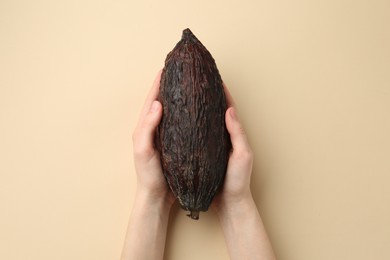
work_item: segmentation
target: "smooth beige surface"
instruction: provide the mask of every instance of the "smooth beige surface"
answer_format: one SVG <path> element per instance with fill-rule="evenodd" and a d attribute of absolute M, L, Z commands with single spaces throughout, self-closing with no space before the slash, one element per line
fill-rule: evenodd
<path fill-rule="evenodd" d="M 158 69 L 162 67 L 166 55 L 180 38 L 182 29 L 189 27 L 213 54 L 223 78 L 233 94 L 256 156 L 252 184 L 253 192 L 279 260 L 390 260 L 390 2 L 386 0 L 330 1 L 111 1 L 10 1 L 2 0 L 0 7 L 0 260 L 103 260 L 119 258 L 136 185 L 132 158 L 131 135 L 144 99 Z M 229 259 L 217 218 L 212 211 L 201 215 L 200 221 L 195 222 L 186 217 L 184 212 L 176 207 L 172 212 L 165 258 L 171 260 Z"/>

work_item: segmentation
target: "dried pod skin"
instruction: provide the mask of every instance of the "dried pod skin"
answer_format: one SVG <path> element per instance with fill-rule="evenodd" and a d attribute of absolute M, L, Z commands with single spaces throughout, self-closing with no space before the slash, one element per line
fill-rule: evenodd
<path fill-rule="evenodd" d="M 207 211 L 214 197 L 223 184 L 227 166 L 228 158 L 231 147 L 230 138 L 225 125 L 225 114 L 227 107 L 222 81 L 214 59 L 208 51 L 189 29 L 185 29 L 181 39 L 174 48 L 167 56 L 161 77 L 159 99 L 163 107 L 163 115 L 156 136 L 156 146 L 160 153 L 163 172 L 170 187 L 183 209 L 190 211 L 189 216 L 194 219 L 199 219 L 199 211 Z"/>

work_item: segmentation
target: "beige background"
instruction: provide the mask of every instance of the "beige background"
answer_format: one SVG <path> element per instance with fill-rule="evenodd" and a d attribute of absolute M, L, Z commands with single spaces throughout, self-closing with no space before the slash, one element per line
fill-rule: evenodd
<path fill-rule="evenodd" d="M 276 1 L 75 1 L 11 1 L 1 0 L 0 8 L 0 259 L 9 260 L 119 259 L 121 249 L 136 185 L 132 158 L 131 135 L 144 99 L 158 69 L 162 67 L 166 55 L 180 38 L 182 29 L 189 27 L 214 55 L 223 78 L 233 94 L 256 156 L 252 184 L 253 192 L 279 260 L 301 260 L 390 259 L 390 2 L 386 0 Z M 201 215 L 200 221 L 194 223 L 176 206 L 171 215 L 165 259 L 228 259 L 222 234 L 214 211 Z"/>

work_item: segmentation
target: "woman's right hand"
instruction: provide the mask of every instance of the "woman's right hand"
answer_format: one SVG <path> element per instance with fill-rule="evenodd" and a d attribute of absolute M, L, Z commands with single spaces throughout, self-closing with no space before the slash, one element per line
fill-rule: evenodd
<path fill-rule="evenodd" d="M 232 149 L 228 163 L 227 168 L 224 185 L 220 193 L 217 194 L 213 201 L 212 205 L 215 209 L 220 220 L 222 229 L 225 237 L 230 259 L 235 260 L 247 259 L 260 260 L 276 260 L 275 255 L 273 251 L 260 215 L 258 211 L 250 190 L 250 183 L 253 161 L 253 153 L 246 136 L 236 111 L 233 100 L 226 86 L 224 86 L 228 107 L 225 117 L 226 124 L 232 143 Z"/>
<path fill-rule="evenodd" d="M 218 214 L 224 214 L 234 209 L 238 209 L 244 203 L 250 202 L 252 199 L 250 188 L 250 183 L 253 161 L 253 153 L 248 141 L 244 130 L 237 113 L 234 102 L 228 88 L 224 84 L 225 95 L 228 108 L 225 114 L 225 120 L 227 129 L 230 135 L 232 146 L 232 150 L 229 158 L 225 180 L 223 187 L 220 193 L 217 194 L 213 201 L 212 205 L 216 210 Z"/>

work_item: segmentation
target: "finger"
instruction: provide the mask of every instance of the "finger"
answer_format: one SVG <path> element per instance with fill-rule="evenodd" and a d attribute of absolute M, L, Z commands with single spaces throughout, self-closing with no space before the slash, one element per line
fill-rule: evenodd
<path fill-rule="evenodd" d="M 155 132 L 157 127 L 160 122 L 162 115 L 162 104 L 158 101 L 152 101 L 152 104 L 150 108 L 145 117 L 141 120 L 139 125 L 136 130 L 136 135 L 135 133 L 134 140 L 135 148 L 139 154 L 152 153 L 154 150 L 154 138 Z"/>
<path fill-rule="evenodd" d="M 242 125 L 239 119 L 236 111 L 234 107 L 231 107 L 227 109 L 225 117 L 227 129 L 230 135 L 231 140 L 233 148 L 233 153 L 237 152 L 241 153 L 241 152 L 245 153 L 251 151 L 251 149 L 244 130 Z"/>
<path fill-rule="evenodd" d="M 235 107 L 235 104 L 231 94 L 225 83 L 223 83 L 224 90 L 225 94 L 226 101 L 227 103 L 227 107 Z"/>
<path fill-rule="evenodd" d="M 155 78 L 152 86 L 145 101 L 141 114 L 140 119 L 144 118 L 148 113 L 154 100 L 156 100 L 158 96 L 159 92 L 160 81 L 161 77 L 162 70 L 159 70 L 159 71 Z"/>

